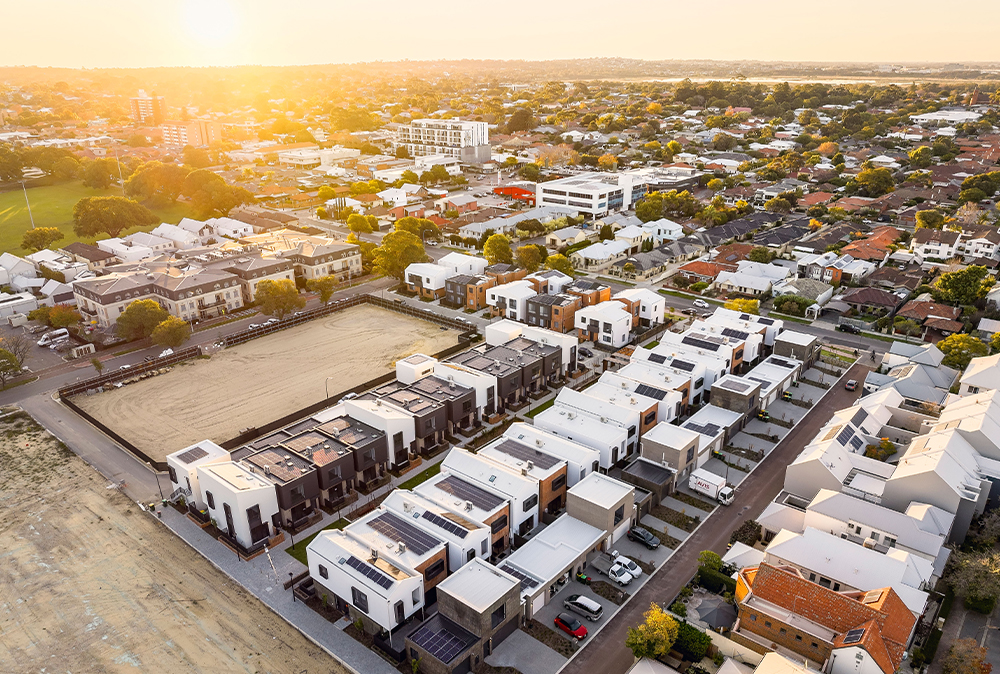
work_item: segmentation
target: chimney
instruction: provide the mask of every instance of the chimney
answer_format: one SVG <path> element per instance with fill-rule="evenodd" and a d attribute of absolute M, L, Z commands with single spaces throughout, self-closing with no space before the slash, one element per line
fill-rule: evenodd
<path fill-rule="evenodd" d="M 270 467 L 269 465 L 265 465 L 264 468 L 264 474 L 266 475 L 270 475 Z"/>

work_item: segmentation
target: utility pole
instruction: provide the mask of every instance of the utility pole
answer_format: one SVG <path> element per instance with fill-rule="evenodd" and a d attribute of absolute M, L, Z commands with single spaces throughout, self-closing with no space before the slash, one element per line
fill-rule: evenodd
<path fill-rule="evenodd" d="M 113 147 L 115 154 L 116 162 L 118 167 L 120 179 L 120 183 L 123 197 L 126 196 L 125 191 L 124 180 L 119 158 L 118 156 L 117 147 Z"/>
<path fill-rule="evenodd" d="M 35 227 L 28 197 L 24 181 L 22 180 L 21 182 L 24 195 L 31 225 L 31 228 L 34 229 Z"/>

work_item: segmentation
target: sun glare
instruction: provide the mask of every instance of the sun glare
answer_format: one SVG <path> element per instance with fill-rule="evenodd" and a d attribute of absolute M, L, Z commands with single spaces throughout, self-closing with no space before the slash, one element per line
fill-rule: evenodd
<path fill-rule="evenodd" d="M 187 29 L 192 38 L 208 46 L 217 46 L 231 41 L 235 35 L 237 25 L 237 18 L 233 3 L 229 0 L 188 0 L 185 4 L 184 12 Z"/>

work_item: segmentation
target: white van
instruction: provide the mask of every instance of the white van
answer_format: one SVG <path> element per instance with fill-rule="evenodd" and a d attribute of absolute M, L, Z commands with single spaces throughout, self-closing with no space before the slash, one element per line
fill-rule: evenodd
<path fill-rule="evenodd" d="M 37 343 L 38 346 L 47 346 L 60 339 L 68 339 L 69 335 L 68 329 L 63 328 L 45 334 Z"/>

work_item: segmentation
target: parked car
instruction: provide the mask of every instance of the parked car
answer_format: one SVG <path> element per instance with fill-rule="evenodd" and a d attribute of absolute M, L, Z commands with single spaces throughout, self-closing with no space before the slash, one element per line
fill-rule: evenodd
<path fill-rule="evenodd" d="M 162 358 L 172 355 L 173 355 L 174 352 L 173 352 L 172 348 L 167 348 L 159 354 L 159 357 Z"/>
<path fill-rule="evenodd" d="M 349 392 L 339 399 L 338 403 L 342 403 L 348 400 L 350 400 L 357 397 L 358 395 L 357 393 L 353 392 Z"/>
<path fill-rule="evenodd" d="M 260 324 L 253 323 L 248 326 L 248 329 L 252 330 L 257 329 L 261 327 L 261 324 Z"/>
<path fill-rule="evenodd" d="M 653 550 L 659 547 L 660 543 L 659 538 L 649 531 L 639 526 L 632 526 L 627 533 L 628 540 L 640 543 L 646 546 L 649 550 Z"/>
<path fill-rule="evenodd" d="M 131 365 L 127 364 L 120 366 L 119 370 L 127 370 L 131 368 Z"/>
<path fill-rule="evenodd" d="M 632 574 L 635 579 L 637 579 L 643 574 L 641 569 L 632 559 L 619 555 L 618 555 L 615 560 L 627 569 Z"/>
<path fill-rule="evenodd" d="M 688 308 L 683 310 L 682 313 L 689 316 L 697 316 L 698 314 L 697 310 L 692 308 Z"/>
<path fill-rule="evenodd" d="M 594 600 L 582 595 L 574 594 L 565 599 L 563 603 L 565 608 L 578 614 L 593 622 L 598 620 L 602 617 L 603 611 L 603 607 Z"/>
<path fill-rule="evenodd" d="M 280 322 L 280 320 L 276 318 L 271 318 L 264 323 L 264 325 L 269 325 L 276 324 Z"/>
<path fill-rule="evenodd" d="M 855 326 L 850 324 L 840 324 L 836 328 L 841 331 L 852 334 L 861 334 L 861 330 Z"/>
<path fill-rule="evenodd" d="M 845 385 L 845 389 L 849 391 L 856 391 L 858 382 L 852 379 L 847 381 Z"/>
<path fill-rule="evenodd" d="M 590 358 L 594 357 L 594 353 L 588 349 L 582 347 L 578 349 L 578 353 L 582 356 L 586 358 Z"/>
<path fill-rule="evenodd" d="M 704 308 L 709 308 L 710 305 L 705 301 L 700 299 L 697 299 L 693 301 L 693 305 L 697 307 Z"/>
<path fill-rule="evenodd" d="M 47 346 L 58 340 L 68 338 L 69 336 L 69 331 L 65 327 L 45 334 L 37 341 L 37 345 L 42 347 Z"/>
<path fill-rule="evenodd" d="M 554 619 L 554 625 L 569 635 L 577 639 L 578 641 L 584 639 L 587 635 L 587 629 L 582 623 L 569 613 L 561 612 Z"/>

